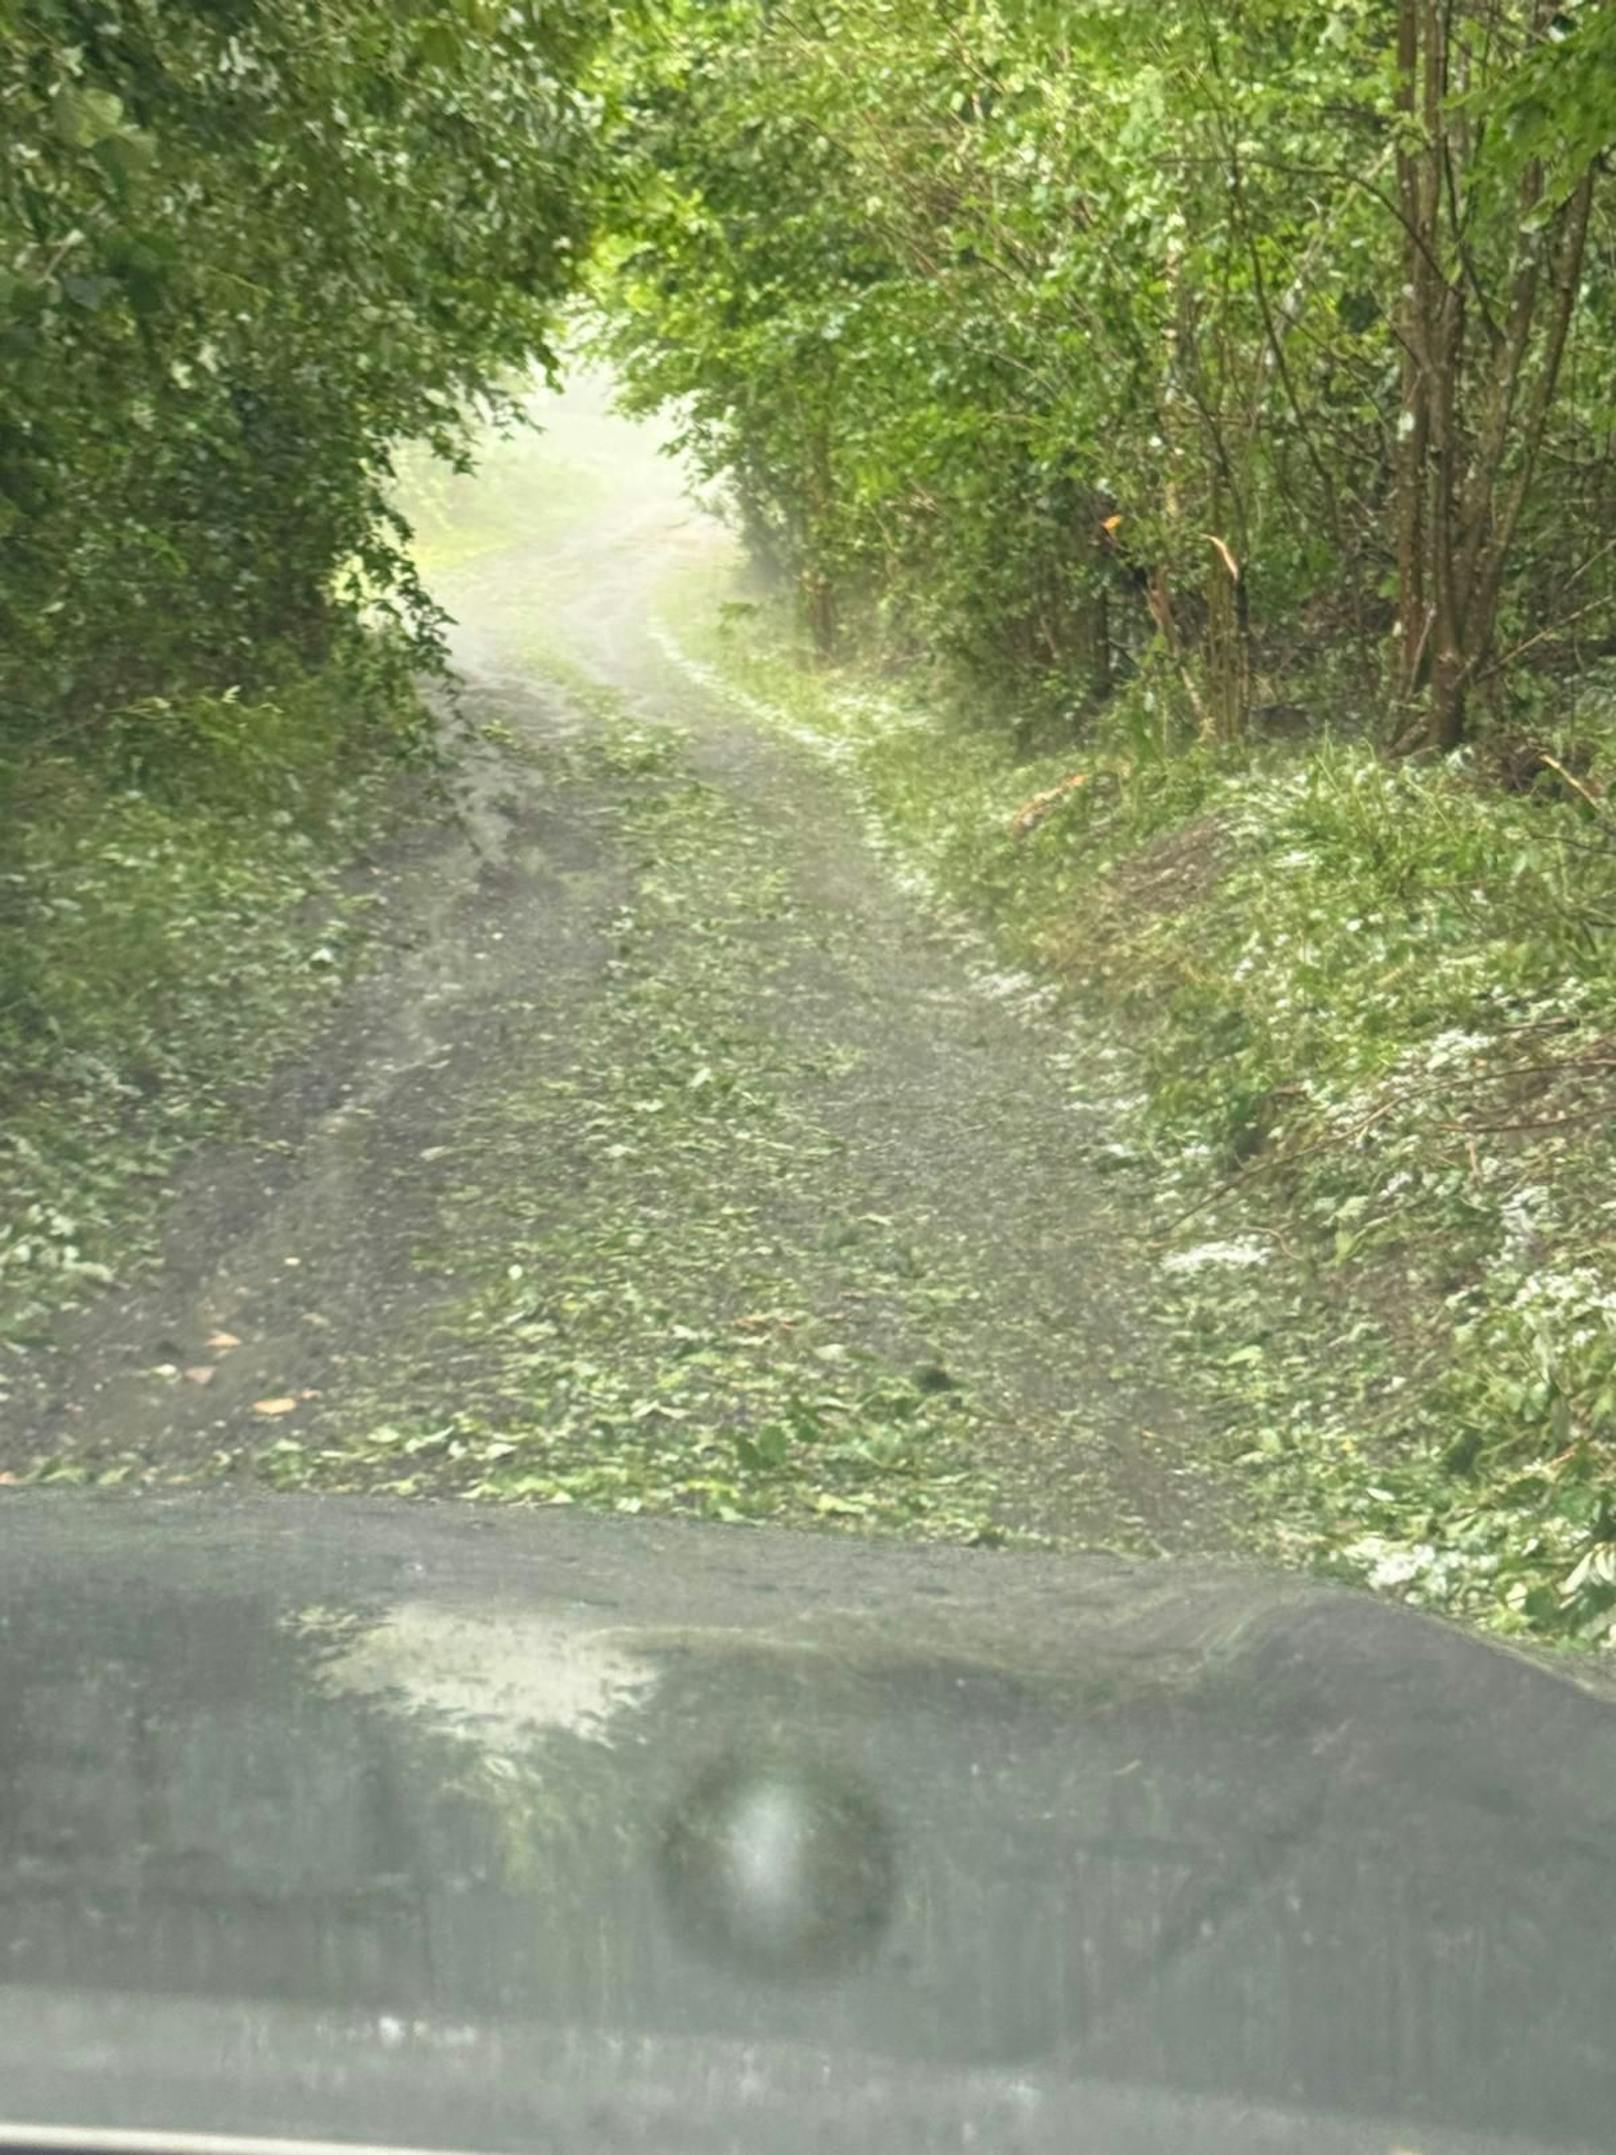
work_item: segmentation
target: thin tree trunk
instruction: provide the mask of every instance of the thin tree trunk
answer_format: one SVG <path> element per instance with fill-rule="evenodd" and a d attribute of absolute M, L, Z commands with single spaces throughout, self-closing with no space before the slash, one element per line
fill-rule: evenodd
<path fill-rule="evenodd" d="M 1252 676 L 1247 596 L 1240 563 L 1222 537 L 1206 534 L 1213 556 L 1208 575 L 1205 665 L 1208 688 L 1208 726 L 1215 738 L 1228 743 L 1243 737 L 1249 716 Z"/>
<path fill-rule="evenodd" d="M 1398 689 L 1401 699 L 1412 700 L 1420 687 L 1430 627 L 1425 582 L 1425 474 L 1429 445 L 1428 379 L 1422 356 L 1422 331 L 1430 269 L 1427 247 L 1422 245 L 1420 162 L 1412 147 L 1403 147 L 1398 157 L 1398 186 L 1403 219 L 1403 287 L 1396 315 L 1401 353 L 1401 389 L 1395 464 L 1398 589 Z M 1418 109 L 1418 84 L 1421 52 L 1419 0 L 1401 0 L 1398 27 L 1398 110 L 1409 123 Z"/>
<path fill-rule="evenodd" d="M 1091 694 L 1097 704 L 1107 703 L 1114 691 L 1114 679 L 1111 628 L 1110 593 L 1102 577 L 1097 575 L 1089 605 L 1090 632 L 1091 636 L 1089 673 Z"/>
<path fill-rule="evenodd" d="M 1545 352 L 1524 424 L 1521 460 L 1505 503 L 1490 514 L 1488 544 L 1480 551 L 1474 587 L 1470 595 L 1466 642 L 1471 670 L 1480 670 L 1490 656 L 1495 637 L 1504 570 L 1536 470 L 1559 381 L 1582 278 L 1595 185 L 1595 170 L 1590 166 L 1566 208 L 1557 253 L 1553 301 Z"/>
<path fill-rule="evenodd" d="M 828 423 L 816 417 L 809 424 L 808 492 L 806 554 L 801 580 L 805 616 L 816 657 L 827 664 L 836 654 L 839 635 L 839 614 L 835 584 L 827 563 L 834 514 L 835 490 Z"/>

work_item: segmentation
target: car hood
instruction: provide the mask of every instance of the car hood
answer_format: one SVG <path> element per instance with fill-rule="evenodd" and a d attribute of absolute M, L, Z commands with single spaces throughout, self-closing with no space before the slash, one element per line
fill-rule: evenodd
<path fill-rule="evenodd" d="M 0 2142 L 112 2130 L 489 2150 L 1136 2150 L 1466 2150 L 1607 2145 L 1615 2105 L 1616 1709 L 1560 1672 L 1368 1597 L 1244 1571 L 885 1546 L 753 1530 L 361 1501 L 105 1498 L 43 1492 L 8 1496 L 0 1520 Z"/>

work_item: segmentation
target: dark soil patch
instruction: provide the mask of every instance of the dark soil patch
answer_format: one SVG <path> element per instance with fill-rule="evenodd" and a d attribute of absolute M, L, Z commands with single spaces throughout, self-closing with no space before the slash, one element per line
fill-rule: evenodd
<path fill-rule="evenodd" d="M 1154 929 L 1208 900 L 1229 865 L 1229 837 L 1216 817 L 1204 816 L 1161 837 L 1124 861 L 1085 892 L 1081 919 L 1048 941 L 1044 954 L 1058 976 L 1077 988 L 1110 986 L 1139 972 L 1129 961 Z"/>

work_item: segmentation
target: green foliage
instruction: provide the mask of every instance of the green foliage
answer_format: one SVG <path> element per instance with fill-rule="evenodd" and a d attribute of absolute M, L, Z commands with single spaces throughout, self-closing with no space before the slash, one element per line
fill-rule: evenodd
<path fill-rule="evenodd" d="M 31 1335 L 51 1308 L 138 1254 L 169 1164 L 183 1147 L 224 1121 L 247 1085 L 285 1055 L 306 1018 L 349 973 L 363 938 L 365 904 L 333 874 L 356 843 L 384 827 L 400 754 L 420 756 L 430 744 L 425 719 L 400 678 L 408 654 L 361 642 L 318 673 L 285 684 L 274 699 L 206 695 L 148 700 L 108 718 L 97 756 L 0 743 L 0 807 L 11 833 L 0 883 L 0 1335 L 7 1345 Z"/>
<path fill-rule="evenodd" d="M 622 240 L 601 258 L 608 343 L 638 407 L 674 410 L 703 472 L 726 481 L 755 554 L 791 579 L 816 658 L 870 649 L 910 670 L 890 694 L 745 660 L 751 692 L 830 744 L 913 874 L 994 920 L 1009 952 L 1124 1011 L 1149 1127 L 1142 1148 L 1181 1304 L 1187 1376 L 1211 1382 L 1286 1545 L 1427 1601 L 1541 1633 L 1606 1637 L 1616 1599 L 1610 1079 L 1616 878 L 1609 709 L 1568 690 L 1616 636 L 1616 466 L 1612 462 L 1612 11 L 1593 0 L 1405 5 L 997 0 L 686 0 L 616 56 L 609 86 Z M 1294 703 L 1313 751 L 1261 746 L 1261 719 Z M 1372 739 L 1472 751 L 1415 769 L 1381 761 Z M 914 719 L 961 670 L 968 687 L 936 724 Z"/>
<path fill-rule="evenodd" d="M 131 1194 L 283 1047 L 302 998 L 344 970 L 348 909 L 325 903 L 331 859 L 391 761 L 425 742 L 410 677 L 437 658 L 439 618 L 420 583 L 393 500 L 396 445 L 409 440 L 462 465 L 468 408 L 510 405 L 500 383 L 540 358 L 586 242 L 593 111 L 575 86 L 607 11 L 600 0 L 397 0 L 14 0 L 0 19 L 0 702 L 0 1310 L 10 1331 L 128 1247 Z"/>
<path fill-rule="evenodd" d="M 1616 821 L 1545 770 L 1531 791 L 1501 791 L 1484 754 L 1435 766 L 1387 763 L 1357 740 L 1161 755 L 1150 712 L 1124 699 L 1078 761 L 1085 779 L 1025 837 L 1011 835 L 1017 808 L 1074 774 L 1072 752 L 1028 765 L 1005 737 L 911 689 L 876 691 L 858 671 L 806 672 L 764 613 L 734 613 L 694 645 L 761 717 L 814 741 L 844 769 L 903 872 L 934 899 L 992 926 L 997 946 L 1038 981 L 1061 980 L 1079 1020 L 1068 1051 L 1089 1102 L 1111 1106 L 1093 1161 L 1124 1217 L 1147 1237 L 1177 1316 L 1177 1380 L 1224 1424 L 1224 1455 L 1250 1479 L 1256 1545 L 1513 1633 L 1608 1644 L 1616 1627 L 1616 1269 L 1610 1223 L 1616 1168 L 1616 981 L 1607 926 L 1616 915 Z M 1616 770 L 1616 703 L 1597 677 L 1542 743 L 1561 765 L 1580 749 L 1597 774 Z M 691 592 L 684 609 L 712 617 L 711 592 Z"/>
<path fill-rule="evenodd" d="M 1465 693 L 1491 691 L 1496 660 L 1529 641 L 1539 661 L 1614 625 L 1608 394 L 1616 326 L 1604 297 L 1615 230 L 1599 196 L 1582 280 L 1573 253 L 1567 363 L 1553 355 L 1559 232 L 1566 198 L 1609 133 L 1606 10 L 1579 8 L 1561 44 L 1535 0 L 1455 9 L 1444 143 L 1456 228 L 1415 243 L 1399 191 L 1425 138 L 1400 110 L 1395 9 L 1364 0 L 1306 8 L 1291 0 L 1145 8 L 1104 0 L 1063 8 L 958 0 L 685 0 L 615 51 L 609 85 L 619 236 L 602 260 L 610 346 L 637 406 L 670 405 L 702 470 L 725 477 L 757 553 L 793 578 L 822 656 L 853 626 L 901 656 L 947 651 L 1042 713 L 1042 732 L 1070 732 L 1152 651 L 1188 715 L 1209 736 L 1237 731 L 1302 649 L 1345 637 L 1378 664 L 1397 612 L 1410 326 L 1399 315 L 1410 247 L 1433 251 L 1431 294 L 1452 293 L 1443 483 L 1461 504 L 1460 537 L 1506 550 L 1496 615 L 1479 573 Z M 1408 657 L 1417 689 L 1433 655 L 1419 591 L 1409 585 Z M 1415 370 L 1434 396 L 1434 350 Z M 1440 551 L 1435 522 L 1414 544 Z"/>
<path fill-rule="evenodd" d="M 590 111 L 571 86 L 603 14 L 595 0 L 496 7 L 480 0 L 294 1 L 23 0 L 0 16 L 0 93 L 8 150 L 0 176 L 0 688 L 9 727 L 65 724 L 75 734 L 142 698 L 262 686 L 294 655 L 323 659 L 336 624 L 382 607 L 431 647 L 434 616 L 409 563 L 388 494 L 393 443 L 418 436 L 458 456 L 462 409 L 545 348 L 551 316 L 583 244 Z"/>
<path fill-rule="evenodd" d="M 1543 159 L 1566 191 L 1592 160 L 1604 157 L 1616 144 L 1616 103 L 1611 87 L 1616 61 L 1616 14 L 1597 0 L 1572 0 L 1556 13 L 1548 34 L 1510 80 L 1497 102 L 1504 129 L 1498 151 L 1503 164 L 1516 170 L 1533 159 Z"/>

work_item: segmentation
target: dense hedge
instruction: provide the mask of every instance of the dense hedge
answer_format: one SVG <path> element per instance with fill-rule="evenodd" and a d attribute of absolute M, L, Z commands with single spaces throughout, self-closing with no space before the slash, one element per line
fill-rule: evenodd
<path fill-rule="evenodd" d="M 1588 0 L 1234 0 L 1060 0 L 669 0 L 652 32 L 618 47 L 615 87 L 625 240 L 612 263 L 614 350 L 642 403 L 675 402 L 699 459 L 728 478 L 752 529 L 800 580 L 808 622 L 827 650 L 850 614 L 877 610 L 902 643 L 957 651 L 1003 689 L 1008 665 L 1066 714 L 1103 700 L 1120 672 L 1149 663 L 1170 700 L 1205 734 L 1238 733 L 1304 653 L 1331 642 L 1385 673 L 1391 734 L 1450 748 L 1505 687 L 1616 632 L 1616 226 L 1602 161 L 1616 134 L 1611 13 Z"/>
<path fill-rule="evenodd" d="M 604 11 L 596 0 L 0 0 L 0 726 L 94 731 L 103 715 L 148 694 L 255 685 L 293 655 L 319 658 L 342 622 L 381 601 L 426 634 L 432 617 L 404 557 L 387 497 L 390 444 L 410 436 L 454 447 L 462 410 L 544 346 L 555 301 L 569 289 L 586 238 L 583 209 L 594 130 L 575 83 Z"/>

